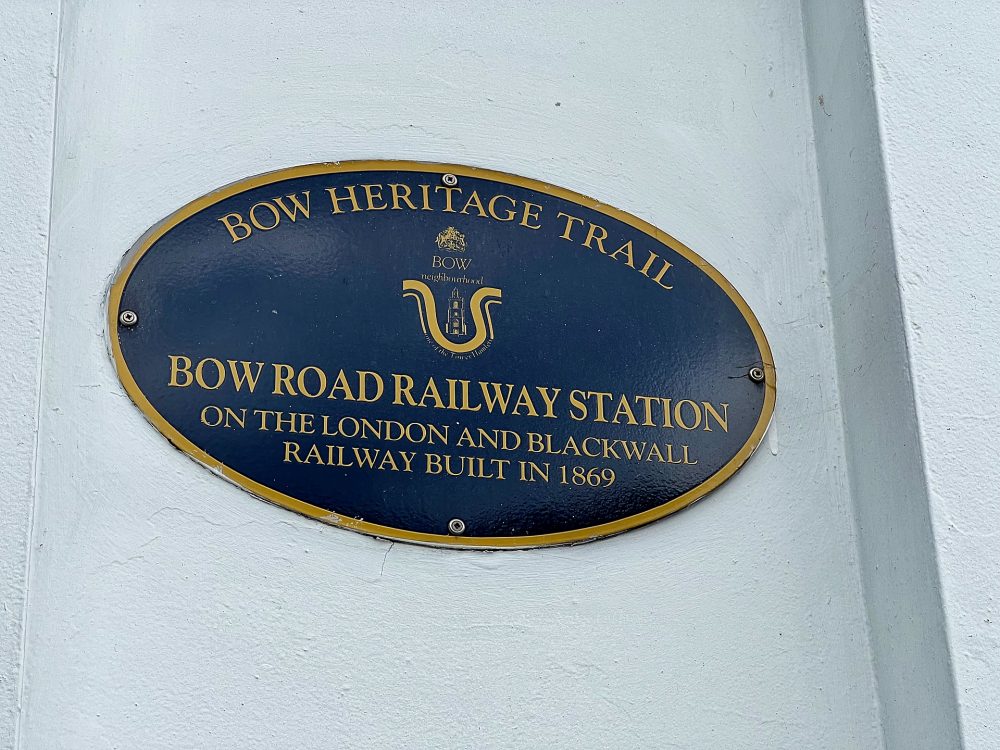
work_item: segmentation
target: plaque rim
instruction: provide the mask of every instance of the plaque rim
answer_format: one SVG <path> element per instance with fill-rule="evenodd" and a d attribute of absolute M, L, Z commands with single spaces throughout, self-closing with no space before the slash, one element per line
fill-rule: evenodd
<path fill-rule="evenodd" d="M 116 372 L 130 398 L 146 418 L 174 446 L 206 468 L 259 499 L 331 525 L 379 538 L 439 547 L 470 549 L 519 549 L 583 543 L 625 532 L 676 513 L 708 495 L 742 468 L 762 442 L 773 417 L 776 400 L 776 373 L 771 350 L 762 327 L 750 307 L 728 279 L 704 258 L 672 236 L 636 216 L 578 192 L 535 179 L 496 170 L 449 163 L 378 159 L 320 162 L 283 168 L 240 179 L 194 199 L 150 227 L 126 252 L 112 278 L 106 297 L 107 344 Z M 139 260 L 170 230 L 200 211 L 240 193 L 284 180 L 327 174 L 370 171 L 424 172 L 487 179 L 536 191 L 578 204 L 634 227 L 691 261 L 728 295 L 749 325 L 762 358 L 764 398 L 761 415 L 745 443 L 720 469 L 704 481 L 675 498 L 640 513 L 598 525 L 554 533 L 518 536 L 470 537 L 409 531 L 346 517 L 295 498 L 256 481 L 222 463 L 184 436 L 154 408 L 133 378 L 122 353 L 118 333 L 121 298 L 126 285 Z"/>

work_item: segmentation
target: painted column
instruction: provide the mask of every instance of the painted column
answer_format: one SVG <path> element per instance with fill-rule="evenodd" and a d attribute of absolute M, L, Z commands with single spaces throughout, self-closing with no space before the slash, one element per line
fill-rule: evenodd
<path fill-rule="evenodd" d="M 948 637 L 965 747 L 986 749 L 997 747 L 1000 703 L 1000 536 L 998 404 L 1000 400 L 997 335 L 1000 330 L 1000 308 L 995 304 L 1000 277 L 1000 185 L 996 166 L 1000 158 L 1000 45 L 997 38 L 1000 9 L 989 3 L 944 4 L 923 0 L 900 3 L 889 0 L 869 0 L 870 34 L 896 256 L 923 459 L 945 606 Z"/>
<path fill-rule="evenodd" d="M 0 336 L 0 368 L 5 386 L 0 403 L 0 748 L 13 747 L 21 700 L 20 689 L 28 549 L 36 482 L 35 469 L 43 325 L 47 307 L 45 298 L 56 78 L 59 1 L 14 0 L 0 8 L 0 223 Z"/>

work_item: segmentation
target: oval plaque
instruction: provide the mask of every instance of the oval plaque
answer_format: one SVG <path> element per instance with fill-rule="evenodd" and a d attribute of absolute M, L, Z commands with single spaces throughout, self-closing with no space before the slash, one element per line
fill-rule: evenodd
<path fill-rule="evenodd" d="M 754 314 L 725 278 L 692 250 L 636 217 L 567 190 L 521 177 L 470 167 L 397 161 L 360 161 L 296 167 L 242 180 L 187 205 L 147 232 L 126 256 L 109 292 L 109 344 L 124 388 L 150 421 L 178 448 L 260 498 L 338 526 L 396 540 L 468 547 L 522 547 L 580 542 L 624 531 L 680 510 L 721 484 L 745 463 L 764 436 L 776 399 L 772 354 Z"/>

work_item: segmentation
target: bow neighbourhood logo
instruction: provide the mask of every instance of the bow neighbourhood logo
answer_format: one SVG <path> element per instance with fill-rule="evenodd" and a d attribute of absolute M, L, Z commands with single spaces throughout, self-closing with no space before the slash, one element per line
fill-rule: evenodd
<path fill-rule="evenodd" d="M 403 297 L 416 300 L 419 321 L 425 338 L 440 353 L 449 357 L 463 359 L 479 356 L 490 346 L 494 338 L 494 331 L 491 307 L 501 303 L 502 289 L 484 285 L 482 277 L 471 279 L 464 275 L 454 277 L 442 272 L 421 275 L 422 279 L 403 279 L 402 284 Z M 437 235 L 435 242 L 439 249 L 457 253 L 466 253 L 467 245 L 464 235 L 453 227 L 448 227 Z M 431 268 L 468 270 L 473 259 L 434 255 Z M 439 311 L 435 294 L 427 281 L 439 284 L 451 284 L 452 288 L 445 301 L 443 315 Z M 471 285 L 477 287 L 468 300 L 459 285 Z"/>

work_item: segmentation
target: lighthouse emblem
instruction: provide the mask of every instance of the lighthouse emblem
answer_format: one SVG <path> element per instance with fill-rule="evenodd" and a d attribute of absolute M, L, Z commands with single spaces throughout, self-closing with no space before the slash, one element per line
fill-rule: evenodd
<path fill-rule="evenodd" d="M 465 300 L 456 286 L 452 292 L 449 300 L 447 330 L 449 336 L 461 337 L 466 335 L 467 331 L 465 320 Z"/>
<path fill-rule="evenodd" d="M 470 279 L 467 275 L 453 276 L 438 268 L 450 270 L 454 267 L 465 271 L 471 263 L 471 259 L 462 259 L 461 264 L 442 263 L 440 256 L 435 256 L 432 268 L 436 273 L 421 274 L 420 279 L 403 279 L 402 284 L 403 298 L 412 298 L 416 303 L 418 317 L 424 337 L 439 353 L 455 358 L 468 358 L 478 356 L 490 346 L 494 338 L 493 307 L 501 303 L 502 291 L 496 287 L 483 285 L 482 277 Z M 436 236 L 436 247 L 452 252 L 465 253 L 467 246 L 464 236 L 451 226 Z M 439 303 L 430 284 L 434 284 L 438 293 L 443 295 L 443 304 Z"/>

